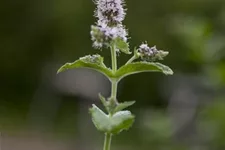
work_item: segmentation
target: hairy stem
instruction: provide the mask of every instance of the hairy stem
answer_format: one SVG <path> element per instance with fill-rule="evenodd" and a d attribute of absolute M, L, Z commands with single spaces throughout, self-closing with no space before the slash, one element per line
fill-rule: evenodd
<path fill-rule="evenodd" d="M 110 150 L 111 145 L 111 141 L 112 135 L 108 133 L 106 133 L 105 136 L 104 146 L 103 150 Z"/>
<path fill-rule="evenodd" d="M 115 79 L 111 79 L 111 95 L 110 99 L 111 99 L 115 102 L 113 103 L 117 103 L 117 98 L 116 100 L 117 94 L 117 87 L 118 81 Z M 117 70 L 117 63 L 116 50 L 114 44 L 111 48 L 111 54 L 112 68 L 114 74 Z"/>
<path fill-rule="evenodd" d="M 114 104 L 117 104 L 117 89 L 118 81 L 115 79 L 111 79 L 111 95 L 110 99 L 112 100 Z M 116 50 L 114 45 L 112 45 L 111 48 L 111 53 L 112 69 L 113 73 L 116 73 L 117 69 L 117 63 Z M 104 146 L 103 150 L 110 150 L 111 144 L 112 134 L 106 133 L 105 132 Z M 110 116 L 113 114 L 109 114 Z"/>
<path fill-rule="evenodd" d="M 117 91 L 118 81 L 116 80 L 111 80 L 111 95 L 110 100 L 111 98 L 114 102 L 115 105 L 117 102 Z"/>
<path fill-rule="evenodd" d="M 114 74 L 117 70 L 117 63 L 116 50 L 114 45 L 112 45 L 111 48 L 111 54 L 112 68 Z"/>

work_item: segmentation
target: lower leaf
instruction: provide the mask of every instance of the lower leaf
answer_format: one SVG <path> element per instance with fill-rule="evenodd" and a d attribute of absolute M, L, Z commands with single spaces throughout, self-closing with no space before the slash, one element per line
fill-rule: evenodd
<path fill-rule="evenodd" d="M 96 128 L 100 131 L 105 132 L 103 133 L 117 134 L 124 130 L 128 130 L 132 125 L 134 121 L 135 118 L 134 115 L 132 115 L 130 111 L 120 111 L 111 116 L 112 115 L 107 115 L 100 109 L 95 105 L 93 103 L 92 109 L 91 107 L 90 111 L 92 118 L 92 120 Z"/>

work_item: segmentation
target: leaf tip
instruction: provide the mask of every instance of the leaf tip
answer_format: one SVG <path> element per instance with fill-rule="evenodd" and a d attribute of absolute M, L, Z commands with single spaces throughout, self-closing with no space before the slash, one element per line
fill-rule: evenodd
<path fill-rule="evenodd" d="M 68 69 L 68 65 L 69 67 L 71 63 L 67 63 L 62 66 L 57 70 L 57 74 L 58 74 Z"/>
<path fill-rule="evenodd" d="M 56 74 L 58 74 L 62 72 L 63 71 L 62 67 L 58 69 Z"/>
<path fill-rule="evenodd" d="M 91 108 L 89 108 L 89 112 L 91 115 L 94 111 L 94 110 L 97 106 L 94 104 L 93 103 Z"/>
<path fill-rule="evenodd" d="M 163 73 L 166 75 L 173 75 L 174 74 L 173 70 L 168 67 L 167 69 L 163 70 Z"/>

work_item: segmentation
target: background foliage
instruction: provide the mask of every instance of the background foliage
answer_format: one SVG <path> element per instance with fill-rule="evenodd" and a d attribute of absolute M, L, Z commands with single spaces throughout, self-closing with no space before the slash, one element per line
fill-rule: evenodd
<path fill-rule="evenodd" d="M 149 45 L 157 45 L 158 49 L 168 50 L 171 54 L 163 61 L 174 70 L 175 75 L 170 77 L 157 73 L 147 73 L 130 76 L 120 83 L 118 100 L 123 101 L 137 100 L 137 104 L 131 108 L 137 117 L 134 127 L 129 132 L 125 132 L 113 139 L 114 149 L 130 149 L 181 150 L 186 149 L 221 150 L 225 148 L 225 96 L 224 92 L 225 86 L 225 0 L 172 0 L 168 1 L 160 0 L 141 0 L 137 1 L 127 0 L 128 13 L 125 23 L 129 30 L 131 47 L 140 45 L 142 41 L 148 41 Z M 18 1 L 8 0 L 0 0 L 0 13 L 1 20 L 0 29 L 0 66 L 1 70 L 0 79 L 0 128 L 5 149 L 10 149 L 12 145 L 23 139 L 25 144 L 35 148 L 35 143 L 26 142 L 32 137 L 46 138 L 54 143 L 45 147 L 49 148 L 62 142 L 62 149 L 100 149 L 103 136 L 98 134 L 91 122 L 88 109 L 93 102 L 100 104 L 97 98 L 99 91 L 106 97 L 110 89 L 107 79 L 95 72 L 83 69 L 68 72 L 62 75 L 56 75 L 57 68 L 69 60 L 71 62 L 87 54 L 95 54 L 100 52 L 93 49 L 89 34 L 91 25 L 95 21 L 93 16 L 94 6 L 92 0 L 40 0 L 36 1 L 22 0 Z M 106 64 L 110 64 L 109 51 L 103 49 L 100 55 L 104 55 Z M 125 63 L 128 57 L 120 53 L 119 64 Z M 17 148 L 26 149 L 20 143 Z"/>

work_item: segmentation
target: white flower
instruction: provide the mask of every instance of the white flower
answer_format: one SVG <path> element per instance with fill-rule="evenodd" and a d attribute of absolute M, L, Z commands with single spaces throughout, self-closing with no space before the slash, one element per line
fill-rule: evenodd
<path fill-rule="evenodd" d="M 152 56 L 154 53 L 152 49 L 152 48 L 149 47 L 148 44 L 141 44 L 139 47 L 138 52 L 143 56 Z M 156 47 L 153 48 L 156 49 Z"/>
<path fill-rule="evenodd" d="M 95 13 L 97 18 L 98 18 L 98 25 L 101 25 L 102 23 L 112 26 L 110 25 L 114 25 L 121 24 L 125 17 L 125 13 L 126 14 L 124 9 L 123 6 L 124 3 L 123 0 L 96 0 L 97 8 Z"/>
<path fill-rule="evenodd" d="M 91 38 L 93 42 L 93 46 L 97 48 L 101 48 L 104 46 L 108 47 L 115 39 L 119 38 L 126 42 L 127 42 L 127 31 L 122 24 L 123 19 L 124 21 L 125 15 L 125 11 L 123 7 L 125 1 L 121 0 L 95 0 L 97 7 L 95 14 L 98 19 L 97 23 L 96 25 L 91 27 Z"/>

